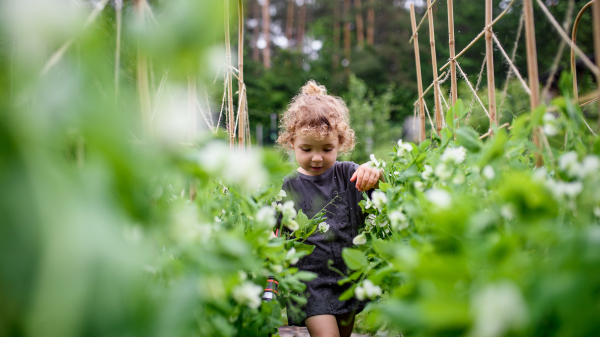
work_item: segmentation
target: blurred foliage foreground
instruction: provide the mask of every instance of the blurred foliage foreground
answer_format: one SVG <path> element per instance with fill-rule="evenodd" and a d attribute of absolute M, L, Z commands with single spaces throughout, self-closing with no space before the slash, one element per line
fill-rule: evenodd
<path fill-rule="evenodd" d="M 297 271 L 292 264 L 312 250 L 299 240 L 308 236 L 323 219 L 307 219 L 287 205 L 274 203 L 281 199 L 277 182 L 288 170 L 277 153 L 230 151 L 225 144 L 205 134 L 183 144 L 185 131 L 167 123 L 156 123 L 155 138 L 141 136 L 135 83 L 123 82 L 119 97 L 114 94 L 113 62 L 105 53 L 113 48 L 102 29 L 88 28 L 52 70 L 40 76 L 47 57 L 84 24 L 81 16 L 67 14 L 69 2 L 5 1 L 2 5 L 2 49 L 0 67 L 0 336 L 264 336 L 282 323 L 281 307 L 291 301 L 301 303 L 302 282 L 315 276 Z M 373 158 L 373 164 L 385 168 L 387 183 L 361 204 L 371 217 L 354 242 L 358 248 L 345 250 L 344 259 L 352 272 L 344 282 L 353 282 L 351 290 L 343 296 L 374 300 L 360 318 L 359 328 L 374 333 L 400 331 L 406 335 L 535 336 L 559 335 L 592 336 L 600 335 L 600 160 L 600 141 L 585 132 L 579 109 L 566 97 L 553 102 L 554 114 L 543 108 L 514 119 L 510 133 L 500 129 L 484 144 L 464 122 L 465 109 L 459 104 L 450 111 L 463 119 L 458 130 L 452 124 L 437 137 L 418 145 L 399 141 L 387 163 Z M 187 71 L 204 69 L 204 52 L 213 42 L 213 37 L 196 34 L 222 25 L 214 14 L 222 9 L 212 1 L 177 1 L 159 17 L 161 30 L 156 34 L 133 25 L 123 37 L 158 64 L 172 66 L 173 82 L 187 83 Z M 530 142 L 531 129 L 541 127 L 553 134 L 543 152 L 545 166 L 533 170 L 535 146 Z M 268 275 L 274 275 L 280 284 L 280 301 L 261 302 L 260 297 Z M 295 231 L 295 236 L 270 239 L 277 212 L 282 214 L 282 224 Z"/>

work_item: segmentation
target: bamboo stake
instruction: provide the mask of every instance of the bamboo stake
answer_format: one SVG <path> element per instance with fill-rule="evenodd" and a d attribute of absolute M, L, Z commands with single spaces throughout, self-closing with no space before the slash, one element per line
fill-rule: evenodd
<path fill-rule="evenodd" d="M 493 54 L 493 37 L 492 28 L 491 24 L 493 19 L 493 0 L 486 0 L 486 47 L 487 69 L 488 96 L 488 100 L 490 119 L 490 129 L 497 125 L 496 112 L 495 85 L 494 65 Z"/>
<path fill-rule="evenodd" d="M 263 64 L 266 69 L 271 69 L 270 48 L 270 13 L 269 15 L 270 0 L 264 0 L 264 3 L 262 7 L 262 15 L 263 23 L 262 21 L 263 34 L 266 42 L 266 46 L 263 50 Z"/>
<path fill-rule="evenodd" d="M 297 47 L 300 52 L 302 52 L 304 39 L 306 22 L 306 3 L 304 2 L 300 8 L 299 14 L 299 18 L 297 32 Z"/>
<path fill-rule="evenodd" d="M 473 45 L 482 37 L 485 35 L 486 30 L 485 29 L 479 33 L 468 45 L 455 56 L 455 58 L 459 58 L 461 56 Z M 503 11 L 503 12 L 498 15 L 493 21 L 491 24 L 492 27 L 494 25 L 509 11 L 516 0 L 511 0 L 511 1 Z M 441 71 L 447 67 L 451 64 L 451 60 L 446 63 L 439 70 Z"/>
<path fill-rule="evenodd" d="M 574 22 L 572 33 L 571 56 L 571 69 L 573 80 L 573 90 L 574 98 L 578 100 L 578 92 L 577 79 L 575 50 L 574 50 L 573 46 L 576 45 L 577 38 L 577 34 L 580 21 L 583 14 L 594 2 L 594 0 L 592 0 L 585 5 L 578 14 Z"/>
<path fill-rule="evenodd" d="M 245 145 L 245 128 L 244 124 L 246 120 L 245 115 L 244 103 L 245 101 L 245 89 L 243 68 L 244 68 L 243 56 L 244 36 L 244 21 L 243 4 L 243 0 L 238 0 L 238 89 L 239 101 L 238 114 L 242 114 L 240 121 L 240 125 L 238 135 L 238 144 L 242 149 Z"/>
<path fill-rule="evenodd" d="M 233 148 L 235 141 L 235 134 L 234 115 L 233 104 L 232 81 L 232 61 L 230 41 L 229 20 L 229 0 L 225 0 L 225 4 L 224 8 L 225 12 L 225 34 L 226 56 L 227 74 L 226 72 L 227 82 L 227 100 L 228 104 L 227 119 L 228 132 L 230 147 Z"/>
<path fill-rule="evenodd" d="M 525 32 L 527 56 L 528 68 L 529 87 L 531 91 L 530 100 L 530 105 L 532 112 L 536 109 L 539 104 L 539 90 L 538 73 L 537 56 L 533 10 L 533 0 L 524 0 Z M 543 165 L 543 159 L 541 153 L 542 150 L 539 137 L 539 130 L 533 130 L 533 141 L 538 150 L 535 155 L 536 159 L 536 166 L 538 167 Z"/>
<path fill-rule="evenodd" d="M 596 62 L 597 65 L 600 65 L 600 7 L 600 2 L 598 0 L 594 2 L 592 10 L 593 10 L 593 18 L 594 38 L 594 42 Z M 600 98 L 600 74 L 596 74 L 596 82 L 598 86 L 599 94 Z M 599 116 L 598 125 L 600 129 L 600 114 Z"/>
<path fill-rule="evenodd" d="M 117 97 L 119 92 L 120 68 L 120 54 L 121 42 L 122 20 L 122 14 L 123 0 L 115 0 L 116 20 L 116 29 L 117 27 L 116 36 L 116 40 L 115 63 L 115 73 L 114 77 L 115 85 L 115 97 Z"/>
<path fill-rule="evenodd" d="M 441 112 L 441 105 L 439 93 L 439 86 L 437 85 L 438 79 L 437 64 L 435 43 L 434 30 L 434 25 L 432 12 L 432 8 L 431 0 L 427 0 L 428 10 L 429 32 L 431 49 L 434 84 L 435 110 L 436 130 L 439 137 L 440 132 L 443 127 L 442 123 Z"/>
<path fill-rule="evenodd" d="M 419 118 L 420 122 L 419 141 L 421 142 L 425 140 L 425 116 L 423 100 L 423 92 L 421 72 L 420 57 L 418 41 L 418 33 L 416 30 L 416 21 L 415 17 L 414 4 L 410 4 L 410 10 L 412 30 L 414 39 L 413 40 L 415 56 L 418 89 L 419 99 Z"/>
<path fill-rule="evenodd" d="M 362 8 L 361 0 L 354 0 L 356 15 L 356 25 L 357 43 L 361 48 L 364 47 L 364 29 L 363 25 Z"/>
<path fill-rule="evenodd" d="M 150 95 L 148 73 L 148 65 L 147 56 L 143 53 L 142 53 L 138 45 L 137 70 L 137 74 L 138 90 L 140 101 L 141 114 L 142 120 L 144 141 L 153 136 L 151 117 L 151 112 Z M 134 0 L 134 7 L 137 19 L 143 21 L 145 12 L 146 0 Z"/>
<path fill-rule="evenodd" d="M 448 21 L 449 41 L 449 49 L 451 64 L 451 94 L 452 106 L 454 106 L 457 100 L 457 79 L 456 72 L 455 49 L 454 22 L 453 11 L 453 0 L 447 0 Z"/>
<path fill-rule="evenodd" d="M 369 0 L 369 7 L 367 11 L 367 25 L 366 34 L 367 44 L 373 46 L 374 44 L 374 31 L 375 11 L 374 13 L 375 0 Z"/>
<path fill-rule="evenodd" d="M 293 22 L 294 14 L 295 0 L 288 0 L 287 8 L 286 29 L 286 38 L 288 42 L 288 48 L 290 48 L 292 43 L 293 31 Z"/>
<path fill-rule="evenodd" d="M 195 138 L 196 134 L 196 124 L 197 126 L 196 115 L 197 96 L 196 87 L 196 76 L 192 74 L 188 74 L 188 120 L 190 125 L 188 125 L 188 142 L 190 142 Z"/>
<path fill-rule="evenodd" d="M 425 20 L 425 19 L 429 17 L 429 11 L 433 5 L 434 4 L 435 4 L 437 0 L 434 0 L 428 7 L 423 17 L 417 26 L 416 30 L 418 31 Z M 413 40 L 413 37 L 411 37 L 411 39 L 409 41 L 410 44 Z"/>

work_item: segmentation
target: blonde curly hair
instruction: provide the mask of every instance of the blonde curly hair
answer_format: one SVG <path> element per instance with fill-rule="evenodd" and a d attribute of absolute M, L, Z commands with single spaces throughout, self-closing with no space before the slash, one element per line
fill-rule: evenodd
<path fill-rule="evenodd" d="M 339 153 L 346 154 L 353 150 L 355 143 L 355 132 L 349 127 L 349 111 L 345 103 L 341 98 L 327 94 L 327 89 L 313 80 L 309 80 L 301 89 L 301 92 L 293 98 L 282 118 L 281 123 L 281 129 L 277 142 L 280 146 L 286 150 L 292 150 L 295 136 L 302 133 L 314 132 L 318 134 L 320 139 L 324 139 L 335 133 L 339 141 Z"/>

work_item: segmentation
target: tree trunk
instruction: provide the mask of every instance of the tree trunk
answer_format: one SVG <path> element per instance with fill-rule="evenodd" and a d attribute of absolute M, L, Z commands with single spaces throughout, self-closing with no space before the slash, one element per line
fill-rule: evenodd
<path fill-rule="evenodd" d="M 364 47 L 364 30 L 363 26 L 362 7 L 361 0 L 355 0 L 356 22 L 356 29 L 357 43 L 361 48 Z"/>
<path fill-rule="evenodd" d="M 297 33 L 297 45 L 298 49 L 302 52 L 303 46 L 303 41 L 305 32 L 306 16 L 306 3 L 304 2 L 300 8 L 299 13 L 299 17 Z"/>
<path fill-rule="evenodd" d="M 375 11 L 374 13 L 375 0 L 369 0 L 369 5 L 367 13 L 367 27 L 366 31 L 367 37 L 366 36 L 367 44 L 373 46 L 374 44 L 374 31 Z"/>
<path fill-rule="evenodd" d="M 263 51 L 263 63 L 264 67 L 268 69 L 271 67 L 270 50 L 270 15 L 269 10 L 270 4 L 270 0 L 264 0 L 262 11 L 262 17 L 263 23 L 262 21 L 263 34 L 265 39 L 266 45 Z"/>
<path fill-rule="evenodd" d="M 286 30 L 286 36 L 288 43 L 288 48 L 292 47 L 293 27 L 295 0 L 288 0 L 287 9 Z"/>
<path fill-rule="evenodd" d="M 253 27 L 252 38 L 252 59 L 257 62 L 260 60 L 260 55 L 259 50 L 257 46 L 257 43 L 259 35 L 259 11 L 260 13 L 259 5 L 257 0 L 254 0 L 253 3 L 252 7 L 253 17 L 256 21 L 256 25 Z"/>
<path fill-rule="evenodd" d="M 351 47 L 351 39 L 350 30 L 351 26 L 350 13 L 350 0 L 344 0 L 343 14 L 344 28 L 344 56 L 347 61 L 350 61 Z"/>
<path fill-rule="evenodd" d="M 334 1 L 334 12 L 333 16 L 334 20 L 333 33 L 333 42 L 332 63 L 333 69 L 337 69 L 339 65 L 339 56 L 340 34 L 340 8 L 339 1 Z"/>

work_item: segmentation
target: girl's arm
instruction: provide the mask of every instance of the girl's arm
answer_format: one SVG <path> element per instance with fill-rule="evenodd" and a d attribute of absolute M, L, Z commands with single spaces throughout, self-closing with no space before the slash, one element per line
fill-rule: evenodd
<path fill-rule="evenodd" d="M 356 181 L 356 188 L 361 192 L 369 190 L 373 188 L 377 188 L 380 182 L 378 181 L 385 182 L 383 173 L 378 169 L 370 167 L 371 166 L 366 163 L 359 166 L 352 176 L 350 181 Z"/>

